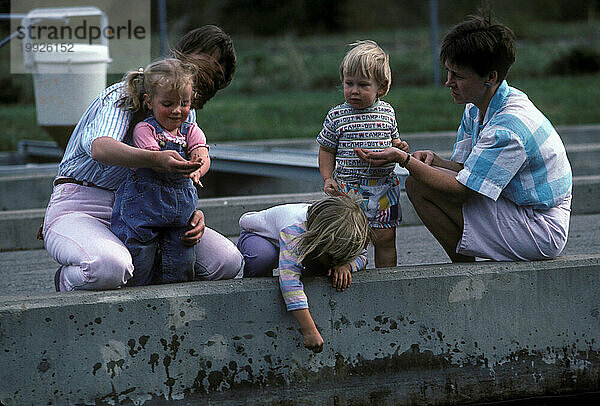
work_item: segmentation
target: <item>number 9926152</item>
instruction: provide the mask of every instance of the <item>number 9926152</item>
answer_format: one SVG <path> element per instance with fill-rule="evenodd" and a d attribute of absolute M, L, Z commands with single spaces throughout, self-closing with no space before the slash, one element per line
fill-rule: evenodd
<path fill-rule="evenodd" d="M 67 52 L 74 52 L 74 43 L 26 43 L 24 48 L 25 52 L 43 53 L 60 52 L 64 53 Z"/>

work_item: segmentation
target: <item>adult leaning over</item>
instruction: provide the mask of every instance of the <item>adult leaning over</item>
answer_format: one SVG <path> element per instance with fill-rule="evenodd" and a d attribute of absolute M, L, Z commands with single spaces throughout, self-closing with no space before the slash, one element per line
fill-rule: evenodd
<path fill-rule="evenodd" d="M 393 161 L 407 168 L 406 191 L 421 220 L 442 246 L 453 262 L 472 261 L 477 257 L 501 261 L 549 259 L 560 255 L 566 243 L 570 216 L 572 181 L 571 170 L 562 141 L 550 122 L 533 104 L 524 93 L 508 85 L 504 78 L 515 59 L 514 35 L 509 28 L 476 15 L 455 26 L 444 38 L 439 58 L 448 70 L 446 83 L 456 103 L 466 105 L 450 160 L 443 159 L 431 151 L 417 151 L 412 156 L 398 149 L 389 148 L 381 152 L 355 151 L 360 158 L 375 165 Z"/>
<path fill-rule="evenodd" d="M 114 199 L 114 192 L 125 179 L 129 169 L 145 167 L 185 175 L 197 170 L 200 165 L 185 160 L 173 151 L 152 151 L 131 147 L 125 141 L 130 125 L 142 119 L 121 106 L 123 81 L 109 87 L 93 100 L 74 130 L 61 161 L 44 221 L 42 233 L 47 251 L 61 265 L 55 274 L 55 287 L 59 291 L 113 289 L 124 285 L 134 272 L 131 255 L 122 243 L 110 230 L 110 221 Z M 225 88 L 230 82 L 236 67 L 236 56 L 231 38 L 217 26 L 207 25 L 189 32 L 178 42 L 173 52 L 175 57 L 197 64 L 210 64 L 214 73 L 212 80 L 203 80 L 195 90 L 199 95 L 195 108 L 199 108 L 219 90 Z M 198 209 L 190 219 L 190 228 L 182 239 L 183 244 L 195 246 L 196 254 L 195 272 L 196 279 L 207 280 L 233 278 L 241 271 L 242 256 L 232 242 L 215 231 L 205 226 L 203 213 Z M 196 121 L 196 112 L 192 108 L 187 121 Z"/>

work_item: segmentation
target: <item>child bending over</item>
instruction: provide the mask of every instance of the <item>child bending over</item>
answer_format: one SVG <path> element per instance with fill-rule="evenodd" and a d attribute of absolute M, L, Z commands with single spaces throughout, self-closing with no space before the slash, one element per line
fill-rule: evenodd
<path fill-rule="evenodd" d="M 400 190 L 398 177 L 394 172 L 395 162 L 375 168 L 359 159 L 354 150 L 358 148 L 369 150 L 380 151 L 387 147 L 393 146 L 408 152 L 408 144 L 400 140 L 394 110 L 391 105 L 379 98 L 387 94 L 391 84 L 391 72 L 389 64 L 389 56 L 373 41 L 360 41 L 353 44 L 353 48 L 345 56 L 340 66 L 340 77 L 343 84 L 345 102 L 331 109 L 325 119 L 322 129 L 317 138 L 319 145 L 319 169 L 324 182 L 324 192 L 331 196 L 343 194 L 360 200 L 374 234 L 375 260 L 375 267 L 391 267 L 397 264 L 395 229 L 401 220 L 401 209 L 399 199 Z"/>
<path fill-rule="evenodd" d="M 308 275 L 323 275 L 332 276 L 333 285 L 339 291 L 344 291 L 351 284 L 353 272 L 363 269 L 367 262 L 366 246 L 371 241 L 371 234 L 366 216 L 357 203 L 345 196 L 327 197 L 313 204 L 304 203 L 280 205 L 262 211 L 245 213 L 238 221 L 242 230 L 237 246 L 245 259 L 244 277 L 272 276 L 272 269 L 279 267 L 279 279 L 281 291 L 288 311 L 291 311 L 300 326 L 304 339 L 304 346 L 315 352 L 322 352 L 324 343 L 308 309 L 308 303 L 300 277 Z"/>
<path fill-rule="evenodd" d="M 135 146 L 154 151 L 170 150 L 176 159 L 184 159 L 201 164 L 200 168 L 186 176 L 177 173 L 157 172 L 148 168 L 132 169 L 127 178 L 120 186 L 116 192 L 111 221 L 111 229 L 118 238 L 122 240 L 132 254 L 134 269 L 132 278 L 127 282 L 127 286 L 136 286 L 187 281 L 193 279 L 195 256 L 193 247 L 182 244 L 181 237 L 189 228 L 189 221 L 198 203 L 198 196 L 193 182 L 201 186 L 200 179 L 209 170 L 210 160 L 205 136 L 195 123 L 187 121 L 193 99 L 193 88 L 196 75 L 202 80 L 202 64 L 197 68 L 176 59 L 164 59 L 151 64 L 145 69 L 130 72 L 125 76 L 126 88 L 123 103 L 134 112 L 143 112 L 146 118 L 134 127 L 132 137 Z"/>

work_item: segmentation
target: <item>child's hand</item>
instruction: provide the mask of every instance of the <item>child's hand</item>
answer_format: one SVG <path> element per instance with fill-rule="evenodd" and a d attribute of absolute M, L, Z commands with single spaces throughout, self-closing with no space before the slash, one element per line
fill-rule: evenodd
<path fill-rule="evenodd" d="M 407 153 L 409 153 L 409 146 L 407 142 L 406 141 L 402 141 L 398 139 L 394 139 L 393 141 L 392 139 L 392 146 L 393 146 Z"/>
<path fill-rule="evenodd" d="M 351 285 L 352 277 L 350 264 L 346 264 L 338 267 L 334 267 L 333 272 L 330 268 L 328 276 L 332 276 L 332 286 L 336 288 L 338 292 L 339 291 L 343 291 Z"/>
<path fill-rule="evenodd" d="M 200 179 L 202 176 L 200 170 L 196 170 L 198 171 L 195 171 L 189 175 L 190 178 L 193 182 L 197 186 L 202 188 L 203 186 L 202 181 L 201 183 Z"/>
<path fill-rule="evenodd" d="M 304 309 L 299 309 L 291 311 L 292 315 L 294 316 L 300 326 L 300 330 L 304 339 L 304 346 L 316 353 L 323 351 L 324 342 L 310 314 L 309 310 L 306 308 Z"/>
<path fill-rule="evenodd" d="M 202 165 L 202 163 L 186 161 L 178 152 L 171 150 L 165 150 L 163 151 L 157 151 L 154 156 L 155 162 L 150 168 L 160 172 L 166 172 L 183 174 L 184 176 L 188 176 L 194 171 L 199 169 Z"/>
<path fill-rule="evenodd" d="M 324 342 L 320 334 L 316 328 L 306 332 L 302 331 L 304 339 L 304 347 L 316 353 L 322 352 L 324 346 Z"/>
<path fill-rule="evenodd" d="M 327 195 L 332 196 L 338 196 L 343 194 L 339 191 L 339 186 L 336 181 L 332 178 L 327 178 L 324 182 L 324 191 Z"/>

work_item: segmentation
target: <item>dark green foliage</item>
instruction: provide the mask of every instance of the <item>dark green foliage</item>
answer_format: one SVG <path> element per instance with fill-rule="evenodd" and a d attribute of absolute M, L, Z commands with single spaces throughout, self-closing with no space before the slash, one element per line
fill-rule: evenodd
<path fill-rule="evenodd" d="M 167 2 L 167 12 L 169 21 L 176 22 L 182 32 L 206 23 L 215 23 L 220 25 L 233 35 L 254 35 L 263 36 L 293 34 L 300 36 L 357 31 L 392 30 L 427 26 L 429 22 L 429 0 L 379 0 L 375 2 L 360 0 L 197 0 L 190 6 L 188 2 L 171 1 Z M 587 19 L 590 14 L 600 14 L 600 2 L 591 0 L 438 0 L 438 12 L 440 24 L 451 26 L 463 20 L 467 15 L 476 13 L 479 8 L 489 9 L 499 20 L 517 30 L 533 21 L 567 22 Z"/>
<path fill-rule="evenodd" d="M 571 49 L 568 53 L 562 55 L 551 63 L 548 69 L 548 74 L 561 75 L 575 75 L 592 73 L 600 71 L 600 54 L 591 48 L 579 46 Z"/>

